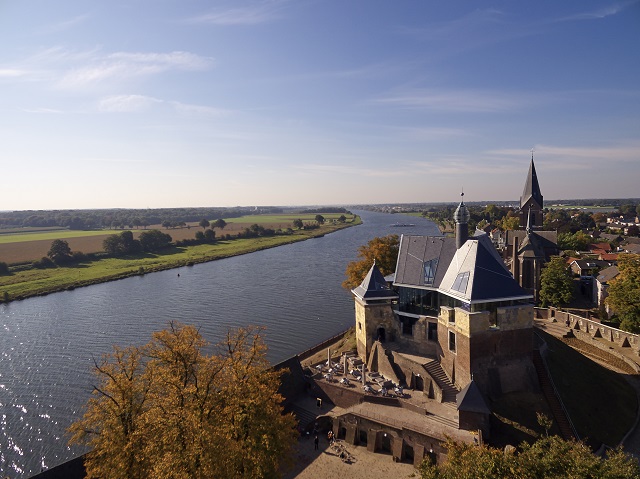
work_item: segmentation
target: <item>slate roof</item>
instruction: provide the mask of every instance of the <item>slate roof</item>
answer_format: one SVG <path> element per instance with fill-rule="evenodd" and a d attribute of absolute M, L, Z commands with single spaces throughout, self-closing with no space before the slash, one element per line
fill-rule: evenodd
<path fill-rule="evenodd" d="M 353 289 L 352 292 L 361 299 L 368 300 L 397 299 L 398 295 L 391 290 L 387 282 L 374 261 L 373 265 L 360 285 Z"/>
<path fill-rule="evenodd" d="M 541 193 L 534 164 L 533 157 L 532 157 L 529 170 L 522 195 L 520 199 L 520 207 L 522 208 L 530 198 L 533 198 L 536 202 L 541 208 L 543 205 L 543 197 Z"/>
<path fill-rule="evenodd" d="M 457 410 L 485 414 L 489 415 L 491 412 L 484 399 L 477 384 L 472 380 L 469 384 L 456 395 Z"/>
<path fill-rule="evenodd" d="M 597 281 L 601 283 L 605 283 L 616 277 L 619 273 L 619 269 L 615 266 L 611 266 L 609 267 L 604 269 L 600 271 L 599 275 L 597 277 Z"/>
<path fill-rule="evenodd" d="M 545 256 L 545 260 L 549 261 L 551 255 L 555 255 L 558 253 L 557 238 L 557 231 L 536 231 L 529 233 L 533 236 L 535 236 L 538 244 L 544 250 Z M 527 230 L 507 230 L 505 233 L 505 243 L 507 246 L 513 244 L 513 239 L 518 238 L 519 250 L 527 235 Z"/>
<path fill-rule="evenodd" d="M 538 258 L 543 259 L 546 257 L 544 245 L 546 240 L 542 237 L 532 232 L 528 231 L 526 235 L 520 245 L 517 253 L 519 257 L 523 257 Z"/>
<path fill-rule="evenodd" d="M 455 238 L 420 236 L 402 236 L 400 245 L 394 285 L 425 289 L 435 290 L 467 303 L 473 303 L 532 298 L 532 296 L 520 287 L 504 264 L 488 236 L 482 234 L 469 239 L 458 251 L 455 246 Z M 429 283 L 426 271 L 433 267 L 435 261 L 436 265 L 433 280 Z"/>

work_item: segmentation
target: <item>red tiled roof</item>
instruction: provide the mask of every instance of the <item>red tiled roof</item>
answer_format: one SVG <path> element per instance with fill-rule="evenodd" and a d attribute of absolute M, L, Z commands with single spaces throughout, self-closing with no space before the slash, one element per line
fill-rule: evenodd
<path fill-rule="evenodd" d="M 598 250 L 603 250 L 606 252 L 611 252 L 611 247 L 609 243 L 594 243 L 596 244 L 591 244 L 589 247 L 591 251 Z"/>
<path fill-rule="evenodd" d="M 600 259 L 606 261 L 617 261 L 618 257 L 618 254 L 614 253 L 602 253 L 604 254 L 600 254 Z"/>

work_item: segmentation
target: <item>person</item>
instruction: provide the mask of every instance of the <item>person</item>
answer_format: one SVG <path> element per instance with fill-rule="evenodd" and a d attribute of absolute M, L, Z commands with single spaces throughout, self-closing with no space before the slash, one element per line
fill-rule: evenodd
<path fill-rule="evenodd" d="M 318 435 L 315 435 L 314 440 L 314 449 L 317 450 L 319 449 L 319 440 Z"/>

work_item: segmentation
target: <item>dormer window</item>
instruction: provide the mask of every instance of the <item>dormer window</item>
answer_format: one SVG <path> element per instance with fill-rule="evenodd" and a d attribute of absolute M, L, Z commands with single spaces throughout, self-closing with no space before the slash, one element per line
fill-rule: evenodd
<path fill-rule="evenodd" d="M 463 272 L 458 274 L 453 284 L 452 289 L 459 292 L 463 294 L 467 292 L 466 291 L 468 284 L 470 273 L 468 272 Z"/>
<path fill-rule="evenodd" d="M 424 285 L 429 286 L 433 284 L 435 277 L 438 261 L 438 257 L 424 263 Z"/>

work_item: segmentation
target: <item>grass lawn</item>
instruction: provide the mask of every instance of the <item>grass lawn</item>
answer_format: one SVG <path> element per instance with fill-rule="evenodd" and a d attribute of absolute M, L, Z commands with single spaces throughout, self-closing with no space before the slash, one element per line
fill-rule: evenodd
<path fill-rule="evenodd" d="M 327 224 L 318 229 L 296 231 L 290 235 L 219 241 L 213 244 L 169 248 L 158 254 L 144 254 L 121 258 L 110 258 L 87 262 L 71 266 L 48 269 L 31 269 L 0 276 L 0 302 L 6 297 L 12 300 L 59 291 L 151 272 L 184 266 L 252 252 L 260 250 L 324 235 L 349 226 L 361 223 L 358 217 L 354 223 L 338 224 Z"/>

